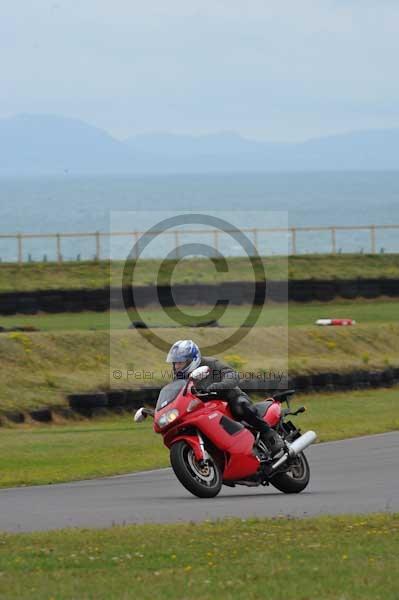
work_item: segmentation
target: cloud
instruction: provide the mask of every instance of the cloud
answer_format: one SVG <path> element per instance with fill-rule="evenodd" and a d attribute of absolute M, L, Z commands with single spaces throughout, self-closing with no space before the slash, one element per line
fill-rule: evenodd
<path fill-rule="evenodd" d="M 173 0 L 148 0 L 144 3 L 125 0 L 87 0 L 73 4 L 64 0 L 36 0 L 32 2 L 3 0 L 0 9 L 0 67 L 3 85 L 0 94 L 0 114 L 22 111 L 60 112 L 83 118 L 123 135 L 139 130 L 163 129 L 200 131 L 225 128 L 248 132 L 255 128 L 278 139 L 280 130 L 297 138 L 308 127 L 309 133 L 331 131 L 330 124 L 341 130 L 370 120 L 370 127 L 380 120 L 386 125 L 385 105 L 395 103 L 399 95 L 397 71 L 399 6 L 388 0 L 377 3 L 367 0 L 360 2 L 337 0 L 268 1 L 216 0 L 209 2 Z M 357 106 L 357 115 L 351 110 L 344 107 Z M 391 112 L 392 124 L 396 124 L 396 116 Z"/>

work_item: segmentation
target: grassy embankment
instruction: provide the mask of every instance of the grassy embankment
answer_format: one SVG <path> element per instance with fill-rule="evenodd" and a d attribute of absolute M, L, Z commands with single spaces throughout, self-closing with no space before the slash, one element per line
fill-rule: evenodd
<path fill-rule="evenodd" d="M 399 516 L 385 515 L 326 517 L 311 519 L 226 520 L 215 523 L 116 527 L 106 530 L 66 530 L 54 532 L 12 535 L 0 534 L 0 596 L 12 600 L 52 598 L 63 599 L 77 598 L 81 600 L 118 598 L 165 599 L 173 600 L 197 597 L 207 600 L 223 597 L 227 600 L 253 600 L 266 597 L 271 600 L 397 600 L 399 584 L 397 561 L 399 549 Z"/>
<path fill-rule="evenodd" d="M 145 385 L 159 385 L 165 382 L 165 360 L 164 352 L 145 342 L 137 330 L 123 331 L 112 331 L 110 347 L 110 336 L 108 332 L 83 331 L 36 333 L 12 333 L 0 335 L 0 410 L 29 410 L 42 406 L 64 405 L 65 394 L 88 391 L 108 389 L 114 369 L 122 370 L 122 378 L 112 382 L 113 387 L 141 387 Z M 361 325 L 345 328 L 296 327 L 288 330 L 282 327 L 256 327 L 237 345 L 221 353 L 221 357 L 233 364 L 242 372 L 246 371 L 287 372 L 287 356 L 290 375 L 326 371 L 348 371 L 361 368 L 380 369 L 399 364 L 399 323 Z M 225 340 L 228 335 L 234 332 L 234 328 L 181 328 L 156 330 L 170 344 L 177 338 L 193 338 L 201 347 Z M 143 370 L 152 372 L 151 379 L 144 379 L 141 375 Z M 134 376 L 127 376 L 127 370 L 134 372 Z"/>
<path fill-rule="evenodd" d="M 399 254 L 375 255 L 308 255 L 285 257 L 271 257 L 263 259 L 267 279 L 283 279 L 287 276 L 291 279 L 314 279 L 399 277 Z M 0 264 L 0 292 L 9 291 L 25 291 L 38 289 L 83 288 L 100 288 L 110 284 L 110 264 L 108 260 L 97 262 L 72 262 L 59 265 L 55 263 L 30 263 L 19 266 L 14 264 Z M 223 281 L 253 281 L 253 272 L 248 267 L 248 258 L 229 258 L 229 272 L 217 272 L 213 264 L 208 259 L 192 259 L 179 261 L 173 272 L 173 283 L 219 283 Z M 135 268 L 135 285 L 154 285 L 158 272 L 160 261 L 152 260 L 140 260 Z M 115 260 L 112 264 L 112 273 L 116 280 L 120 280 L 124 262 Z"/>
<path fill-rule="evenodd" d="M 0 487 L 52 483 L 103 476 L 169 466 L 168 450 L 163 446 L 161 437 L 153 432 L 151 420 L 139 425 L 135 424 L 130 416 L 115 416 L 91 421 L 69 422 L 62 427 L 55 425 L 20 426 L 2 429 L 0 436 Z M 399 417 L 397 409 L 399 388 L 361 391 L 345 393 L 315 394 L 298 397 L 293 406 L 305 405 L 308 411 L 294 419 L 303 430 L 312 429 L 317 432 L 319 441 L 334 440 L 369 434 L 381 433 L 392 430 L 399 430 Z"/>

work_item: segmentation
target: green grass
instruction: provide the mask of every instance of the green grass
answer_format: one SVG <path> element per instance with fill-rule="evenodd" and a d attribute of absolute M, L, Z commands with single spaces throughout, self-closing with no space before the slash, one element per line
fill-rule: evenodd
<path fill-rule="evenodd" d="M 180 600 L 189 598 L 239 600 L 255 600 L 266 598 L 270 600 L 397 600 L 399 585 L 397 562 L 399 547 L 399 517 L 395 513 L 363 516 L 326 517 L 310 519 L 226 520 L 213 523 L 116 527 L 106 530 L 67 530 L 44 533 L 9 535 L 0 533 L 0 596 L 9 600 L 62 599 L 97 600 L 105 599 Z"/>
<path fill-rule="evenodd" d="M 160 436 L 154 433 L 150 419 L 140 425 L 134 424 L 131 415 L 49 426 L 37 425 L 32 427 L 22 426 L 2 429 L 0 433 L 0 487 L 62 482 L 169 466 L 169 456 Z M 399 393 L 399 388 L 362 391 L 337 394 L 317 394 L 298 397 L 293 406 L 305 404 L 308 412 L 294 419 L 303 430 L 312 429 L 317 432 L 319 441 L 328 441 L 395 430 L 399 430 L 399 415 L 397 410 Z"/>
<path fill-rule="evenodd" d="M 369 255 L 347 255 L 308 255 L 285 257 L 271 257 L 263 259 L 266 274 L 269 279 L 297 279 L 324 278 L 328 279 L 361 277 L 366 278 L 399 277 L 399 254 Z M 20 266 L 13 264 L 0 264 L 0 291 L 18 291 L 39 289 L 82 288 L 99 288 L 108 285 L 110 281 L 110 261 L 98 262 L 70 262 L 59 265 L 55 263 L 28 263 Z M 173 281 L 177 283 L 218 283 L 222 281 L 240 281 L 253 280 L 248 260 L 244 258 L 228 258 L 229 269 L 226 273 L 218 272 L 210 260 L 194 258 L 180 261 L 174 270 Z M 135 285 L 153 285 L 157 278 L 160 261 L 152 260 L 140 260 L 135 270 Z M 120 280 L 124 262 L 115 260 L 112 264 L 112 273 L 116 280 Z M 176 261 L 171 261 L 173 267 Z"/>
<path fill-rule="evenodd" d="M 90 478 L 155 468 L 167 465 L 168 455 L 161 438 L 152 431 L 152 424 L 146 422 L 140 428 L 135 424 L 131 416 L 113 417 L 105 419 L 48 426 L 21 427 L 10 429 L 3 428 L 0 434 L 0 487 L 37 484 L 53 483 Z"/>
<path fill-rule="evenodd" d="M 359 323 L 384 323 L 395 322 L 399 320 L 399 302 L 395 300 L 361 300 L 355 301 L 342 300 L 326 303 L 313 302 L 308 304 L 295 303 L 283 304 L 269 304 L 264 307 L 257 322 L 257 326 L 267 327 L 288 324 L 292 326 L 308 326 L 314 324 L 317 319 L 325 317 L 350 318 L 354 319 Z M 125 311 L 114 311 L 102 313 L 93 312 L 73 313 L 28 315 L 0 316 L 0 326 L 7 328 L 18 326 L 33 326 L 42 331 L 103 330 L 108 330 L 111 323 L 112 329 L 127 329 L 130 323 L 129 318 Z M 177 326 L 176 322 L 161 309 L 146 308 L 137 312 L 137 319 L 145 321 L 149 325 Z M 227 327 L 235 327 L 241 324 L 250 310 L 249 306 L 230 306 L 219 320 L 220 325 Z M 210 311 L 212 307 L 203 305 L 194 307 L 185 307 L 181 308 L 187 315 L 187 323 L 191 323 L 201 321 L 201 316 Z"/>
<path fill-rule="evenodd" d="M 80 331 L 0 334 L 0 411 L 19 409 L 29 410 L 42 406 L 64 406 L 66 394 L 79 392 L 109 389 L 110 385 L 115 388 L 137 388 L 146 385 L 158 386 L 165 382 L 165 351 L 154 347 L 145 333 L 144 338 L 137 330 L 125 331 L 114 330 L 111 335 L 105 331 Z M 286 374 L 288 367 L 290 375 L 326 371 L 347 371 L 360 368 L 380 369 L 399 364 L 399 324 L 374 324 L 343 328 L 293 327 L 289 329 L 282 327 L 254 327 L 242 341 L 219 352 L 219 356 L 232 364 L 242 373 L 253 371 L 259 373 L 271 371 L 277 375 Z M 177 339 L 192 338 L 204 349 L 211 344 L 220 343 L 235 332 L 234 328 L 181 328 L 172 329 L 158 329 L 157 333 L 170 345 Z M 122 371 L 122 379 L 112 379 L 114 370 Z M 150 379 L 143 379 L 141 374 L 143 370 L 151 372 Z"/>

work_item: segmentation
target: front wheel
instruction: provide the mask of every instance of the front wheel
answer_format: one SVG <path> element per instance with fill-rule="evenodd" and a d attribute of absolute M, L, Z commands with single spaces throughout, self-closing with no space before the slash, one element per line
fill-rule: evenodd
<path fill-rule="evenodd" d="M 284 493 L 299 493 L 307 487 L 310 477 L 310 470 L 308 462 L 304 454 L 301 452 L 293 459 L 288 471 L 282 473 L 278 473 L 269 481 L 273 486 Z"/>
<path fill-rule="evenodd" d="M 204 465 L 197 462 L 194 452 L 190 445 L 186 442 L 182 440 L 172 445 L 170 452 L 171 465 L 176 476 L 182 485 L 195 496 L 202 498 L 208 498 L 215 497 L 220 491 L 222 484 L 222 478 L 220 470 L 216 462 L 210 457 Z"/>

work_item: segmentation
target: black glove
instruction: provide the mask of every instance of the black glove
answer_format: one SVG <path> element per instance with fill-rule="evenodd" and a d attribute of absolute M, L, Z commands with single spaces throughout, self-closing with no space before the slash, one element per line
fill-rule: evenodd
<path fill-rule="evenodd" d="M 207 392 L 216 392 L 220 391 L 221 387 L 219 383 L 211 383 L 206 389 Z M 224 387 L 221 389 L 225 389 Z"/>
<path fill-rule="evenodd" d="M 191 392 L 204 402 L 208 400 L 212 400 L 217 395 L 216 392 L 212 392 L 209 388 L 210 387 L 203 389 L 199 389 L 192 387 Z"/>

